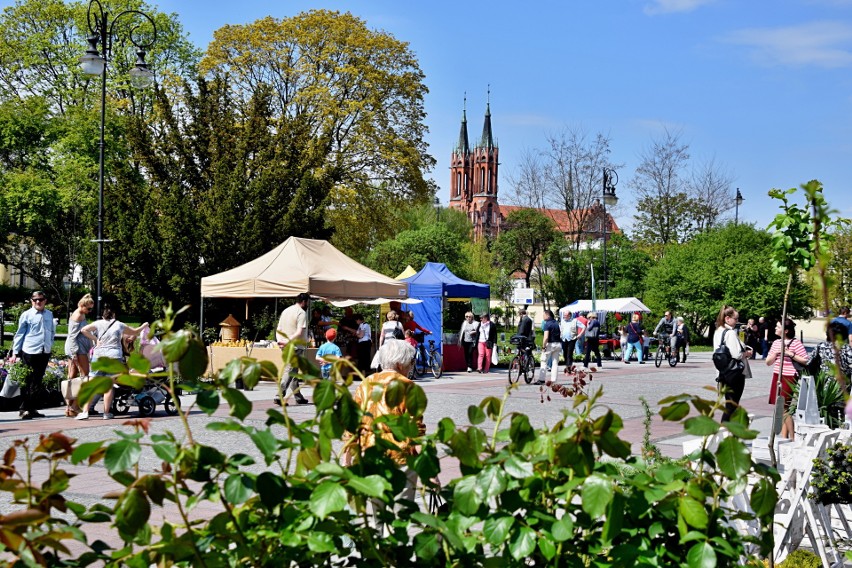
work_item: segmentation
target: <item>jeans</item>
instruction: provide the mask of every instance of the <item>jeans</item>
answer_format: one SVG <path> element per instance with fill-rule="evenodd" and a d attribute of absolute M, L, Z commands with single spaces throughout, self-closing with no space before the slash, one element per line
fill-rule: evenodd
<path fill-rule="evenodd" d="M 599 349 L 599 342 L 598 338 L 586 338 L 585 354 L 584 359 L 584 367 L 587 369 L 593 352 L 595 356 L 596 367 L 601 367 L 601 357 Z"/>
<path fill-rule="evenodd" d="M 29 367 L 32 371 L 27 378 L 25 384 L 21 386 L 21 398 L 20 411 L 36 411 L 44 401 L 40 401 L 36 400 L 37 395 L 41 394 L 42 390 L 42 384 L 47 365 L 50 358 L 50 353 L 30 354 L 23 352 L 19 354 L 21 361 Z"/>
<path fill-rule="evenodd" d="M 552 342 L 545 345 L 542 351 L 542 365 L 540 369 L 539 380 L 542 383 L 545 379 L 547 367 L 550 367 L 551 381 L 556 382 L 558 377 L 559 357 L 562 347 L 562 342 Z"/>
<path fill-rule="evenodd" d="M 623 360 L 628 363 L 635 350 L 637 360 L 639 362 L 643 361 L 643 353 L 641 340 L 637 342 L 628 342 L 628 347 L 623 353 Z"/>

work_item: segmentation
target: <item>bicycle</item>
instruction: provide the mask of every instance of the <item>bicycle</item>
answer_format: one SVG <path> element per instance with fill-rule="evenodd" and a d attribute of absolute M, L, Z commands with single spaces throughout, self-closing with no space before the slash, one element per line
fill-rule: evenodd
<path fill-rule="evenodd" d="M 415 363 L 415 370 L 418 375 L 424 375 L 429 368 L 436 379 L 441 378 L 443 371 L 443 361 L 442 356 L 435 344 L 435 340 L 430 339 L 428 352 L 423 341 L 418 342 L 418 346 L 416 350 Z"/>
<path fill-rule="evenodd" d="M 518 353 L 512 360 L 509 367 L 508 378 L 510 384 L 517 383 L 522 374 L 527 384 L 531 384 L 533 379 L 535 362 L 532 353 L 532 346 L 529 340 L 526 336 L 516 335 L 510 339 L 510 343 L 514 345 L 518 345 Z"/>
<path fill-rule="evenodd" d="M 658 345 L 657 352 L 655 358 L 655 365 L 658 369 L 660 367 L 664 358 L 666 358 L 671 367 L 675 367 L 678 361 L 676 356 L 673 355 L 671 351 L 670 341 L 670 337 L 664 334 L 660 334 L 657 339 Z"/>

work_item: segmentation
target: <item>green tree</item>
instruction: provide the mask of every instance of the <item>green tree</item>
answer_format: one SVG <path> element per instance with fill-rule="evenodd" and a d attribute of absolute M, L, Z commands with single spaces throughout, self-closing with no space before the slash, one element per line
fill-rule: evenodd
<path fill-rule="evenodd" d="M 553 220 L 534 209 L 518 209 L 509 214 L 498 237 L 494 242 L 493 249 L 503 269 L 510 273 L 515 272 L 520 272 L 524 275 L 526 286 L 530 287 L 532 277 L 536 269 L 542 269 L 542 260 L 549 247 L 555 243 L 562 243 L 564 239 L 563 235 L 559 232 Z"/>
<path fill-rule="evenodd" d="M 371 252 L 367 261 L 368 265 L 380 272 L 390 276 L 395 276 L 401 272 L 409 265 L 419 270 L 428 262 L 440 262 L 446 264 L 451 271 L 462 277 L 467 275 L 463 273 L 464 261 L 462 254 L 462 244 L 445 225 L 440 223 L 419 229 L 402 231 L 395 238 L 379 243 Z"/>
<path fill-rule="evenodd" d="M 332 188 L 329 219 L 333 229 L 342 226 L 369 236 L 373 222 L 348 214 L 352 198 L 363 194 L 380 211 L 394 209 L 404 201 L 421 201 L 433 193 L 434 186 L 423 177 L 434 165 L 434 159 L 426 153 L 423 97 L 427 91 L 415 55 L 406 44 L 385 33 L 368 29 L 365 22 L 348 13 L 314 10 L 281 20 L 268 17 L 247 25 L 226 26 L 216 31 L 202 63 L 203 72 L 227 77 L 240 111 L 245 112 L 260 91 L 271 90 L 270 115 L 279 120 L 297 120 L 304 133 L 303 151 L 315 179 Z M 373 244 L 369 238 L 357 239 L 350 237 L 345 248 Z"/>
<path fill-rule="evenodd" d="M 833 238 L 829 243 L 829 261 L 827 269 L 832 278 L 832 284 L 829 295 L 833 308 L 837 310 L 842 307 L 852 305 L 852 228 L 848 225 L 843 225 L 834 232 Z"/>
<path fill-rule="evenodd" d="M 763 316 L 773 319 L 780 319 L 787 276 L 772 270 L 771 238 L 768 233 L 745 224 L 731 224 L 698 235 L 686 244 L 668 246 L 663 256 L 648 272 L 645 282 L 646 292 L 643 300 L 656 315 L 669 310 L 685 317 L 695 331 L 702 334 L 712 327 L 721 306 L 727 304 L 736 307 L 743 318 Z M 797 285 L 791 295 L 789 314 L 795 317 L 806 317 L 810 315 L 809 299 L 813 296 L 798 273 L 795 277 Z"/>

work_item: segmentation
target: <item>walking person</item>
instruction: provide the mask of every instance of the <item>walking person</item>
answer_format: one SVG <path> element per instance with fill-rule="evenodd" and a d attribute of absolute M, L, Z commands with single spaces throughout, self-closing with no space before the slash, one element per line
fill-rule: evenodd
<path fill-rule="evenodd" d="M 730 352 L 733 361 L 742 361 L 742 366 L 737 365 L 738 371 L 723 376 L 722 372 L 717 372 L 717 380 L 719 387 L 723 392 L 726 400 L 725 410 L 720 422 L 728 422 L 739 404 L 744 388 L 746 378 L 751 378 L 751 372 L 747 361 L 751 354 L 750 349 L 740 342 L 736 330 L 739 314 L 733 307 L 725 305 L 720 311 L 716 321 L 716 329 L 713 340 L 713 346 L 714 350 L 718 349 L 724 341 Z"/>
<path fill-rule="evenodd" d="M 794 439 L 794 421 L 788 411 L 791 403 L 793 386 L 798 380 L 798 373 L 794 366 L 794 362 L 804 365 L 808 362 L 807 352 L 801 341 L 795 338 L 795 323 L 788 318 L 782 327 L 782 323 L 778 322 L 775 333 L 781 337 L 773 342 L 765 361 L 768 366 L 774 366 L 772 384 L 768 403 L 775 405 L 779 391 L 779 377 L 781 378 L 780 395 L 784 400 L 784 418 L 780 434 L 783 438 Z M 782 342 L 784 350 L 783 369 L 781 363 Z"/>
<path fill-rule="evenodd" d="M 631 356 L 635 352 L 638 360 L 640 364 L 645 364 L 643 344 L 643 336 L 644 330 L 639 315 L 634 313 L 632 317 L 632 321 L 626 326 L 628 344 L 627 349 L 623 351 L 623 360 L 625 364 L 629 364 Z"/>
<path fill-rule="evenodd" d="M 469 311 L 465 313 L 465 318 L 460 329 L 458 345 L 462 348 L 465 359 L 468 374 L 474 370 L 477 348 L 478 338 L 480 323 L 474 320 L 474 314 Z"/>
<path fill-rule="evenodd" d="M 559 356 L 563 346 L 562 344 L 559 324 L 555 320 L 552 310 L 544 310 L 544 326 L 542 346 L 542 364 L 540 370 L 539 379 L 536 384 L 544 384 L 547 370 L 549 367 L 551 376 L 551 382 L 556 382 L 558 377 Z"/>
<path fill-rule="evenodd" d="M 481 316 L 480 327 L 478 337 L 478 346 L 477 369 L 479 373 L 489 373 L 492 357 L 492 351 L 496 343 L 497 337 L 496 326 L 490 320 L 490 315 L 486 313 Z"/>
<path fill-rule="evenodd" d="M 769 334 L 770 328 L 764 317 L 759 317 L 758 324 L 758 333 L 761 350 L 761 358 L 765 360 L 767 356 L 769 348 Z"/>
<path fill-rule="evenodd" d="M 674 330 L 674 343 L 675 347 L 672 356 L 679 359 L 679 362 L 685 363 L 688 354 L 690 341 L 690 335 L 688 327 L 685 323 L 683 317 L 679 316 L 676 319 L 676 324 Z M 680 351 L 682 347 L 682 356 L 681 358 Z"/>
<path fill-rule="evenodd" d="M 363 314 L 358 313 L 354 315 L 357 325 L 357 333 L 356 331 L 357 343 L 356 349 L 357 357 L 357 366 L 359 371 L 365 376 L 369 373 L 372 353 L 372 344 L 371 327 L 365 320 Z"/>
<path fill-rule="evenodd" d="M 578 323 L 576 318 L 573 318 L 571 312 L 565 310 L 560 326 L 560 333 L 562 344 L 563 358 L 568 369 L 573 363 L 573 358 L 575 351 L 578 334 Z"/>
<path fill-rule="evenodd" d="M 592 353 L 595 354 L 596 367 L 600 370 L 602 361 L 599 349 L 599 343 L 600 325 L 595 312 L 591 312 L 587 314 L 588 322 L 585 331 L 585 354 L 583 363 L 585 369 L 588 369 Z"/>
<path fill-rule="evenodd" d="M 78 377 L 85 377 L 89 376 L 90 366 L 89 354 L 93 345 L 91 341 L 80 332 L 87 324 L 87 316 L 94 308 L 95 304 L 94 300 L 90 294 L 85 294 L 78 302 L 78 306 L 68 319 L 68 332 L 65 344 L 65 354 L 69 359 L 67 379 L 72 380 Z M 66 399 L 66 406 L 65 415 L 69 417 L 76 416 L 81 410 L 75 399 Z"/>
<path fill-rule="evenodd" d="M 307 307 L 311 297 L 308 293 L 300 293 L 296 298 L 296 302 L 282 311 L 276 331 L 276 336 L 279 347 L 283 348 L 293 341 L 301 341 L 303 344 L 295 346 L 295 355 L 300 356 L 304 353 L 307 342 Z M 282 397 L 286 398 L 288 388 L 292 388 L 293 396 L 297 404 L 307 404 L 308 400 L 299 390 L 299 381 L 290 374 L 291 368 L 290 360 L 284 363 L 284 373 L 282 377 L 282 386 L 280 392 L 273 399 L 274 404 L 282 405 Z"/>
<path fill-rule="evenodd" d="M 102 319 L 82 327 L 80 333 L 94 343 L 93 361 L 103 358 L 109 358 L 124 361 L 124 352 L 122 342 L 125 338 L 131 339 L 137 337 L 148 326 L 147 322 L 136 328 L 132 328 L 117 320 L 115 312 L 109 304 L 104 304 L 102 310 Z M 107 420 L 114 418 L 111 410 L 114 393 L 112 388 L 103 394 L 103 419 Z M 86 411 L 80 413 L 76 416 L 76 420 L 87 420 L 90 414 Z M 97 371 L 92 376 L 106 376 L 105 372 Z"/>
<path fill-rule="evenodd" d="M 45 417 L 37 410 L 40 402 L 37 398 L 42 389 L 42 384 L 46 368 L 49 361 L 55 335 L 55 326 L 52 312 L 46 309 L 46 295 L 41 291 L 34 291 L 31 297 L 32 307 L 21 314 L 19 318 L 18 327 L 13 339 L 12 354 L 9 361 L 13 363 L 19 358 L 30 370 L 26 380 L 21 387 L 21 403 L 19 413 L 20 418 L 24 420 Z"/>

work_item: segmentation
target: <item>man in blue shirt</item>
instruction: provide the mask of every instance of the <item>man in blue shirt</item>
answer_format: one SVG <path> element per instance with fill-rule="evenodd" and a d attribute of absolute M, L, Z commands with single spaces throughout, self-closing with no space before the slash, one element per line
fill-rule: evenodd
<path fill-rule="evenodd" d="M 852 343 L 852 322 L 849 318 L 850 312 L 850 308 L 848 307 L 841 308 L 839 316 L 836 317 L 829 323 L 833 324 L 837 323 L 845 327 L 847 332 L 847 339 L 849 343 Z"/>
<path fill-rule="evenodd" d="M 19 414 L 22 420 L 45 417 L 37 411 L 38 402 L 35 397 L 40 391 L 46 368 L 50 357 L 55 335 L 55 327 L 52 311 L 45 309 L 46 297 L 43 291 L 35 291 L 31 298 L 32 307 L 22 313 L 19 319 L 18 328 L 13 340 L 12 354 L 10 361 L 15 362 L 17 357 L 32 370 L 26 381 L 21 387 L 21 404 Z"/>

